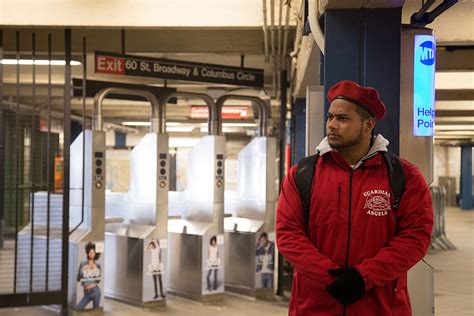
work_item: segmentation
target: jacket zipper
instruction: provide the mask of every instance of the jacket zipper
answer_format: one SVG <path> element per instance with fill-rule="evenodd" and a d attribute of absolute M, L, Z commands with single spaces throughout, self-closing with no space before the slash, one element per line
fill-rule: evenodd
<path fill-rule="evenodd" d="M 338 188 L 338 206 L 337 213 L 339 218 L 340 216 L 340 206 L 341 190 L 341 186 L 339 183 Z"/>
<path fill-rule="evenodd" d="M 349 193 L 349 198 L 348 219 L 348 238 L 347 243 L 346 254 L 345 267 L 348 267 L 349 259 L 350 237 L 351 239 L 351 227 L 352 199 L 352 183 L 354 170 L 352 168 L 350 172 Z M 343 316 L 347 315 L 346 314 L 346 305 L 344 305 L 343 308 Z"/>

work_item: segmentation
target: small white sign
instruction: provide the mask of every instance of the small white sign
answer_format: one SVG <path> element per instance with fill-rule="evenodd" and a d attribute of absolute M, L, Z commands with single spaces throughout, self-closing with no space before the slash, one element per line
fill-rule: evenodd
<path fill-rule="evenodd" d="M 95 242 L 95 249 L 96 253 L 100 253 L 104 252 L 104 242 L 102 241 L 97 241 L 99 242 Z"/>
<path fill-rule="evenodd" d="M 268 235 L 269 240 L 271 241 L 275 241 L 276 237 L 276 233 L 274 232 L 269 232 Z"/>
<path fill-rule="evenodd" d="M 223 245 L 224 243 L 224 235 L 217 235 L 217 244 L 219 245 Z"/>
<path fill-rule="evenodd" d="M 161 248 L 164 249 L 162 248 L 167 248 L 167 239 L 159 239 L 159 243 Z"/>

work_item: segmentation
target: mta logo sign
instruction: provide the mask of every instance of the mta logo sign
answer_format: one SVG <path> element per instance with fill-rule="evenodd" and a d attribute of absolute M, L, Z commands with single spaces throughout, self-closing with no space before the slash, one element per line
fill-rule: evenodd
<path fill-rule="evenodd" d="M 426 41 L 422 43 L 421 43 L 418 48 L 419 50 L 420 62 L 425 65 L 429 66 L 434 64 L 435 62 L 435 46 L 433 42 L 431 41 Z"/>

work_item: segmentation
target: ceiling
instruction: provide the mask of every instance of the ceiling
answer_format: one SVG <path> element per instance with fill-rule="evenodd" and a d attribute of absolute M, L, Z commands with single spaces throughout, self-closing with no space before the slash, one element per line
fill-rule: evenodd
<path fill-rule="evenodd" d="M 230 91 L 240 93 L 271 96 L 273 117 L 276 123 L 279 113 L 277 97 L 279 93 L 279 70 L 288 66 L 288 59 L 280 57 L 295 51 L 295 40 L 299 21 L 302 20 L 301 0 L 293 0 L 289 11 L 291 16 L 287 26 L 285 19 L 286 6 L 282 7 L 282 21 L 279 25 L 279 1 L 275 1 L 274 27 L 271 27 L 271 12 L 267 12 L 268 53 L 265 48 L 263 21 L 259 20 L 260 25 L 238 25 L 239 21 L 229 21 L 229 27 L 214 26 L 210 27 L 161 27 L 157 25 L 150 27 L 137 26 L 122 28 L 116 26 L 112 27 L 76 26 L 72 28 L 72 49 L 73 59 L 84 63 L 83 50 L 86 57 L 88 79 L 127 82 L 131 79 L 110 75 L 98 75 L 94 73 L 94 50 L 117 52 L 148 56 L 233 66 L 264 69 L 264 90 L 217 84 L 207 84 L 178 81 L 166 81 L 167 85 L 183 91 L 204 92 L 216 97 Z M 438 43 L 437 62 L 437 103 L 436 136 L 439 141 L 474 141 L 474 23 L 474 1 L 459 1 L 456 5 L 444 13 L 428 26 L 435 29 Z M 30 58 L 32 49 L 32 33 L 35 32 L 37 58 L 47 58 L 48 33 L 52 35 L 52 58 L 63 59 L 64 35 L 62 26 L 31 27 L 24 24 L 21 28 L 11 25 L 3 26 L 4 58 L 15 58 L 16 31 L 20 29 L 20 49 L 22 58 Z M 105 119 L 117 124 L 125 120 L 144 120 L 150 111 L 146 102 L 114 101 L 105 103 Z M 35 104 L 46 103 L 48 94 L 48 66 L 35 66 Z M 53 107 L 61 111 L 64 77 L 64 66 L 54 66 L 51 72 Z M 21 104 L 32 104 L 33 87 L 23 84 L 33 82 L 33 66 L 21 66 L 19 74 L 22 86 L 19 91 Z M 16 103 L 16 65 L 3 65 L 4 97 L 10 102 Z M 187 120 L 191 106 L 203 104 L 197 100 L 179 100 L 178 106 L 169 106 L 168 114 L 169 120 L 180 121 Z M 421 5 L 421 1 L 406 1 L 403 10 L 403 22 L 408 22 L 411 16 Z M 134 77 L 132 83 L 161 86 L 165 84 L 164 80 Z M 72 102 L 73 114 L 82 115 L 82 100 L 76 97 Z M 82 78 L 83 66 L 72 66 L 72 77 Z M 92 100 L 86 102 L 87 115 L 91 114 Z M 250 105 L 240 102 L 234 102 L 230 105 Z M 256 20 L 264 13 L 252 14 Z M 345 1 L 327 1 L 334 5 Z M 257 4 L 252 10 L 262 10 Z"/>

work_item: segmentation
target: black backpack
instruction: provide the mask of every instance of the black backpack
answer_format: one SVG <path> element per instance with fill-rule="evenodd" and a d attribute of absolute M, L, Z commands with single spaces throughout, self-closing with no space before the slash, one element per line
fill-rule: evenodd
<path fill-rule="evenodd" d="M 309 215 L 312 183 L 315 173 L 316 165 L 319 155 L 315 154 L 301 159 L 297 166 L 295 176 L 295 180 L 298 191 L 299 191 L 304 211 L 304 219 L 307 226 L 309 223 Z M 405 178 L 401 164 L 400 159 L 397 155 L 387 152 L 382 152 L 388 167 L 388 174 L 390 186 L 394 195 L 394 201 L 393 210 L 397 212 L 401 198 L 405 190 Z"/>

